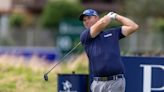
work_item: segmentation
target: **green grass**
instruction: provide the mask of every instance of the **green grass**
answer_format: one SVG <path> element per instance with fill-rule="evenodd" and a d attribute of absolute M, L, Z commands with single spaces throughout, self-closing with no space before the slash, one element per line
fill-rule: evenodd
<path fill-rule="evenodd" d="M 38 72 L 34 72 L 32 69 L 25 67 L 20 67 L 18 68 L 10 66 L 11 67 L 1 66 L 0 71 L 0 78 L 1 76 L 0 85 L 0 92 L 51 92 L 55 90 L 56 90 L 56 81 L 51 81 L 45 82 L 42 77 L 43 77 L 43 73 L 42 71 Z M 48 76 L 51 78 L 52 78 L 52 75 Z"/>
<path fill-rule="evenodd" d="M 86 62 L 85 63 L 78 60 L 78 61 L 76 60 L 72 62 L 64 63 L 62 64 L 54 70 L 48 75 L 49 77 L 49 81 L 44 81 L 43 76 L 45 72 L 49 70 L 52 66 L 53 65 L 44 65 L 40 66 L 42 69 L 37 68 L 37 70 L 35 69 L 37 66 L 37 64 L 35 64 L 30 67 L 29 68 L 29 64 L 23 65 L 25 64 L 20 64 L 20 66 L 17 66 L 10 64 L 10 61 L 1 62 L 1 60 L 0 61 L 0 92 L 57 92 L 57 74 L 60 73 L 60 74 L 65 73 L 72 73 L 72 71 L 74 71 L 79 74 L 80 73 L 87 74 L 88 72 L 88 68 Z M 14 63 L 18 63 L 20 62 L 16 62 Z M 45 66 L 45 70 L 44 68 Z M 1 56 L 0 58 L 1 59 Z"/>

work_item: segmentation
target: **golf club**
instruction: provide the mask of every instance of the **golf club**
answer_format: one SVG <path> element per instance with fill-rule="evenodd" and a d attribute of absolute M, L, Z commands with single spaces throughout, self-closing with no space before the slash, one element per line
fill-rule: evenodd
<path fill-rule="evenodd" d="M 60 59 L 58 63 L 53 66 L 49 71 L 44 74 L 44 80 L 47 81 L 48 81 L 48 75 L 55 67 L 61 63 L 62 63 L 63 60 L 75 50 L 81 43 L 80 41 L 75 47 L 74 47 L 66 54 Z"/>

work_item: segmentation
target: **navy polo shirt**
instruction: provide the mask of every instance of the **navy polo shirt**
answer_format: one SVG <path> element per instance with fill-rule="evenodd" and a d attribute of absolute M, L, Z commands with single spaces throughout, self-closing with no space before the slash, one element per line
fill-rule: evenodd
<path fill-rule="evenodd" d="M 120 54 L 119 41 L 121 38 L 126 37 L 122 34 L 121 27 L 117 27 L 119 28 L 111 28 L 101 32 L 101 33 L 94 38 L 91 38 L 90 31 L 90 29 L 87 29 L 82 32 L 80 38 L 82 45 L 83 45 L 88 57 L 89 61 L 90 70 L 90 74 L 94 77 L 105 77 L 114 75 L 119 74 L 123 74 L 124 72 L 124 68 L 123 64 L 121 60 Z"/>

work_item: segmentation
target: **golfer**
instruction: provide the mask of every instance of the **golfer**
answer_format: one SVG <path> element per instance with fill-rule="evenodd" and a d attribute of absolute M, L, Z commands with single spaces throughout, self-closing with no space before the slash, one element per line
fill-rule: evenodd
<path fill-rule="evenodd" d="M 128 36 L 133 33 L 138 29 L 138 25 L 133 21 L 130 19 L 113 12 L 110 12 L 101 18 L 100 18 L 98 14 L 95 10 L 91 9 L 88 9 L 83 11 L 79 18 L 83 23 L 85 28 L 86 28 L 81 34 L 80 39 L 83 46 L 84 47 L 89 60 L 90 72 L 91 76 L 93 77 L 93 81 L 91 85 L 91 88 L 92 92 L 125 92 L 125 83 L 124 72 L 124 68 L 123 64 L 121 60 L 120 53 L 119 40 L 123 38 Z M 113 19 L 121 23 L 122 26 L 117 27 L 113 28 L 105 29 L 110 23 Z"/>

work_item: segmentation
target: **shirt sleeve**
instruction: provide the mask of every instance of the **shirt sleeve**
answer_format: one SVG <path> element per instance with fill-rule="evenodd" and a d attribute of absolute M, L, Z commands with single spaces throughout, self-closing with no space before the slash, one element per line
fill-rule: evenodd
<path fill-rule="evenodd" d="M 90 33 L 90 29 L 87 29 L 83 31 L 80 36 L 80 40 L 82 44 L 86 44 L 92 39 Z"/>
<path fill-rule="evenodd" d="M 125 35 L 123 35 L 122 31 L 122 27 L 118 27 L 118 33 L 119 39 L 121 39 L 125 37 Z"/>

